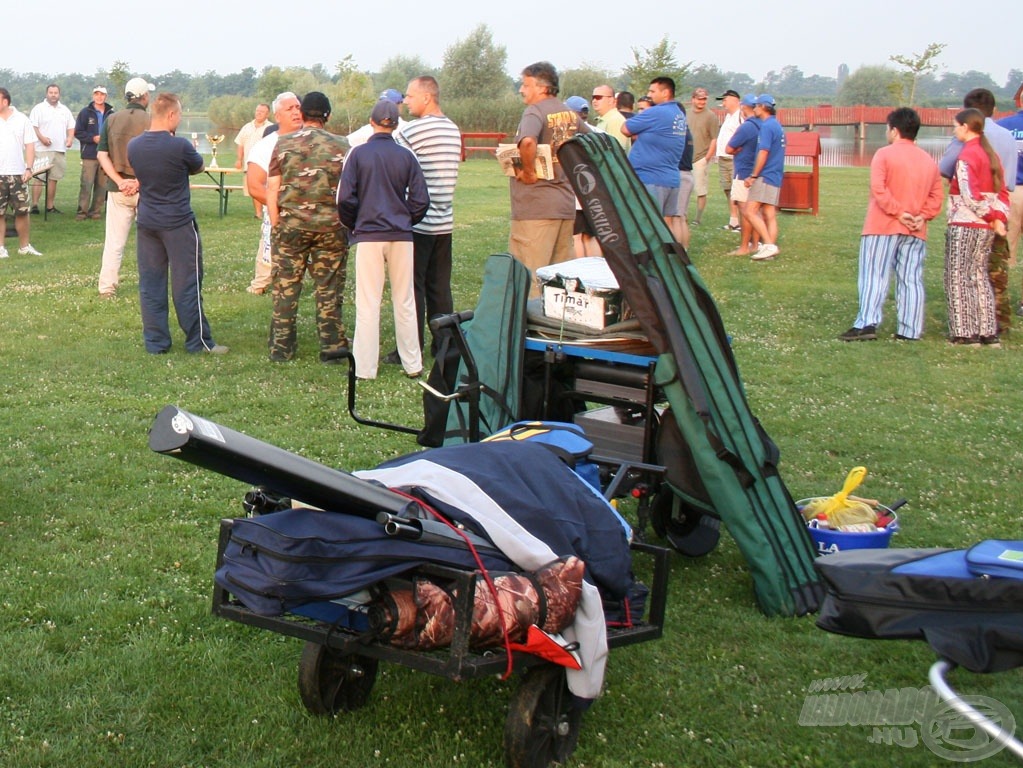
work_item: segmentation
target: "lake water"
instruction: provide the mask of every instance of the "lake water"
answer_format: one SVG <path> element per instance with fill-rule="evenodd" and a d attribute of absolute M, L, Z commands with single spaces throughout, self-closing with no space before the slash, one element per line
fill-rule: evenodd
<path fill-rule="evenodd" d="M 875 151 L 887 144 L 884 125 L 869 125 L 866 129 L 866 139 L 858 142 L 855 137 L 855 129 L 851 126 L 822 126 L 818 130 L 821 136 L 822 152 L 820 163 L 821 167 L 864 167 L 869 165 Z M 936 160 L 940 159 L 952 137 L 951 128 L 922 127 L 916 143 Z"/>

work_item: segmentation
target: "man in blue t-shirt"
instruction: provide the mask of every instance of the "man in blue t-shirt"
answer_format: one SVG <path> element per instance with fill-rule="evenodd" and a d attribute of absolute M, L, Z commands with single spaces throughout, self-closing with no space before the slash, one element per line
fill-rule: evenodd
<path fill-rule="evenodd" d="M 1018 242 L 1023 232 L 1023 108 L 1015 114 L 997 121 L 998 125 L 1010 131 L 1015 139 L 1017 151 L 1017 163 L 1015 167 L 1005 168 L 1006 178 L 1015 173 L 1015 187 L 1010 190 L 1010 210 L 1007 228 L 1007 238 L 1010 254 L 1009 263 L 1015 263 Z M 1017 314 L 1023 314 L 1023 303 L 1017 308 Z"/>
<path fill-rule="evenodd" d="M 675 84 L 670 77 L 658 77 L 651 80 L 647 93 L 654 105 L 627 119 L 622 129 L 623 134 L 634 139 L 629 159 L 637 175 L 653 198 L 661 214 L 676 240 L 683 242 L 683 234 L 679 210 L 679 165 L 685 146 L 687 125 L 685 113 L 674 100 Z"/>
<path fill-rule="evenodd" d="M 205 170 L 202 158 L 188 139 L 173 135 L 181 119 L 181 102 L 174 93 L 160 93 L 153 102 L 150 128 L 128 142 L 127 154 L 139 185 L 139 198 L 137 212 L 137 250 L 140 302 L 145 349 L 152 354 L 168 353 L 172 343 L 168 319 L 168 268 L 170 273 L 171 292 L 179 325 L 186 335 L 185 347 L 188 352 L 223 354 L 229 351 L 227 347 L 215 344 L 203 310 L 201 292 L 203 275 L 202 246 L 190 199 L 189 176 Z"/>
<path fill-rule="evenodd" d="M 784 131 L 775 116 L 777 102 L 768 94 L 762 94 L 756 98 L 754 113 L 761 121 L 757 145 L 757 152 L 752 174 L 744 182 L 749 191 L 747 209 L 752 227 L 761 240 L 761 244 L 757 251 L 750 256 L 752 260 L 760 261 L 773 259 L 780 253 L 776 243 L 778 234 L 777 213 L 784 168 L 785 146 Z"/>
<path fill-rule="evenodd" d="M 730 198 L 737 206 L 740 214 L 740 246 L 727 255 L 750 255 L 757 250 L 761 239 L 753 230 L 747 209 L 749 197 L 749 188 L 745 183 L 746 179 L 752 175 L 757 155 L 757 146 L 761 121 L 754 113 L 756 95 L 748 94 L 740 98 L 741 123 L 727 143 L 724 151 L 733 158 L 733 175 Z"/>

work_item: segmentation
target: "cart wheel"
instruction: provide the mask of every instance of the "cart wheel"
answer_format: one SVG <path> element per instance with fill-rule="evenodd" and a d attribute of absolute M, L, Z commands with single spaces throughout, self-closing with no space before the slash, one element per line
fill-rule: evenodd
<path fill-rule="evenodd" d="M 578 742 L 582 710 L 575 706 L 567 685 L 565 668 L 549 664 L 533 668 L 527 673 L 511 700 L 505 726 L 504 743 L 506 763 L 509 768 L 544 768 L 552 762 L 563 763 L 571 756 Z"/>
<path fill-rule="evenodd" d="M 689 557 L 697 557 L 705 555 L 714 549 L 720 538 L 720 520 L 712 515 L 687 507 L 677 495 L 666 489 L 658 493 L 651 504 L 650 517 L 652 527 L 659 536 L 666 538 L 677 551 Z"/>
<path fill-rule="evenodd" d="M 365 705 L 376 678 L 378 664 L 377 660 L 354 654 L 341 654 L 324 645 L 311 641 L 306 643 L 300 660 L 298 685 L 302 701 L 309 712 L 319 715 L 331 715 L 357 709 Z"/>

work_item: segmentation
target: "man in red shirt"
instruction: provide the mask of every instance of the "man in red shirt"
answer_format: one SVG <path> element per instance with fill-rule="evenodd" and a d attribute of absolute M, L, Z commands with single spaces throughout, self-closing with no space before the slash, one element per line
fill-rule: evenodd
<path fill-rule="evenodd" d="M 838 337 L 843 341 L 875 340 L 893 268 L 896 274 L 897 340 L 918 340 L 923 332 L 924 305 L 923 264 L 926 253 L 926 224 L 942 210 L 943 191 L 937 163 L 914 142 L 921 124 L 919 116 L 913 109 L 903 107 L 890 112 L 887 119 L 887 137 L 889 145 L 876 152 L 871 163 L 869 204 L 861 238 L 859 258 L 859 312 L 853 327 Z"/>

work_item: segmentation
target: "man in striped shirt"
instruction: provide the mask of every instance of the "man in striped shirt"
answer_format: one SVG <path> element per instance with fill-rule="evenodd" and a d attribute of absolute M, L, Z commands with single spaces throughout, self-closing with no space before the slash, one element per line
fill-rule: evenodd
<path fill-rule="evenodd" d="M 414 257 L 414 289 L 420 346 L 424 346 L 424 319 L 453 312 L 453 301 L 451 289 L 453 210 L 453 199 L 461 155 L 461 135 L 458 126 L 443 114 L 440 106 L 438 80 L 428 75 L 415 78 L 409 82 L 404 100 L 414 120 L 402 126 L 394 133 L 396 142 L 411 149 L 418 159 L 424 175 L 430 198 L 429 208 L 424 218 L 413 227 Z M 383 361 L 391 362 L 392 355 L 387 355 Z M 432 344 L 431 352 L 436 353 L 436 344 Z M 400 362 L 395 351 L 394 362 Z"/>

